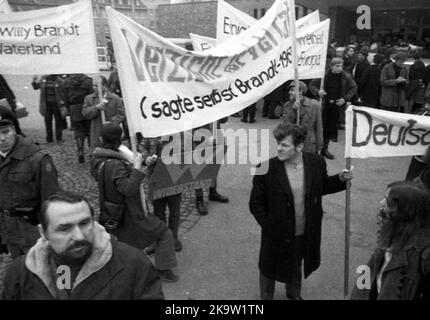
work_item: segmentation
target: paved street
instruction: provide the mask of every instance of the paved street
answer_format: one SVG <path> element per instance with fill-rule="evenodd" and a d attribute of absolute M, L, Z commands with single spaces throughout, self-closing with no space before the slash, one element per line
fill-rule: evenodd
<path fill-rule="evenodd" d="M 230 197 L 230 204 L 209 203 L 209 215 L 204 217 L 197 215 L 194 205 L 193 193 L 183 195 L 180 236 L 185 249 L 178 254 L 179 264 L 178 272 L 182 279 L 177 283 L 163 285 L 167 299 L 258 299 L 258 270 L 257 266 L 260 237 L 259 227 L 249 212 L 248 203 L 252 179 L 247 165 L 226 165 L 221 167 L 219 179 L 219 192 Z M 355 176 L 352 188 L 351 225 L 350 283 L 356 278 L 355 270 L 360 265 L 366 263 L 375 245 L 376 233 L 376 213 L 387 184 L 404 178 L 410 158 L 405 157 L 353 160 Z M 325 197 L 323 205 L 325 213 L 323 224 L 322 255 L 322 266 L 304 281 L 303 294 L 304 299 L 343 299 L 344 215 L 345 192 Z M 89 163 L 78 164 L 75 154 L 73 132 L 66 130 L 66 141 L 62 145 L 52 144 L 41 146 L 52 155 L 59 172 L 61 182 L 64 188 L 84 193 L 97 206 L 97 191 L 95 183 L 89 172 Z M 27 76 L 13 77 L 7 76 L 10 85 L 18 97 L 27 107 L 31 115 L 21 122 L 24 131 L 37 141 L 44 142 L 43 118 L 37 113 L 38 93 L 31 88 L 31 77 Z M 346 164 L 343 157 L 344 143 L 344 134 L 340 132 L 339 142 L 330 146 L 330 150 L 337 158 L 328 162 L 328 172 L 332 174 L 340 171 Z M 240 123 L 239 118 L 230 117 L 225 127 L 235 128 L 273 128 L 279 121 L 261 118 L 261 112 L 257 110 L 257 123 L 251 124 Z M 0 259 L 0 291 L 8 258 Z M 283 287 L 278 283 L 275 299 L 285 299 Z M 270 147 L 271 156 L 275 155 L 275 142 L 271 138 Z M 251 141 L 238 147 L 243 149 L 260 141 Z"/>

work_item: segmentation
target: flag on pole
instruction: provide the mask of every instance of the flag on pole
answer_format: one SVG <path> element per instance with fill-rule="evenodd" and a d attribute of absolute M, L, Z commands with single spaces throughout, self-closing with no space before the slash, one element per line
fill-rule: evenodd
<path fill-rule="evenodd" d="M 351 106 L 346 110 L 345 147 L 345 157 L 356 158 L 383 157 L 404 156 L 423 155 L 430 144 L 430 117 L 388 111 L 364 107 Z"/>

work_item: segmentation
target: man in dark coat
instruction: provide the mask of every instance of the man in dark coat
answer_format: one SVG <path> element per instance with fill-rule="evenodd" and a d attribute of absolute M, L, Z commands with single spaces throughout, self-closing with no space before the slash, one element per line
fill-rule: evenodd
<path fill-rule="evenodd" d="M 142 156 L 136 157 L 133 167 L 118 149 L 121 144 L 122 129 L 119 125 L 112 123 L 104 123 L 102 127 L 101 135 L 103 142 L 103 148 L 95 148 L 91 163 L 91 172 L 97 181 L 100 191 L 99 196 L 101 212 L 99 222 L 121 241 L 138 248 L 143 249 L 155 243 L 155 267 L 165 282 L 177 282 L 179 277 L 170 270 L 177 266 L 173 237 L 171 232 L 163 222 L 154 215 L 146 213 L 143 208 L 140 191 L 145 175 L 141 170 L 143 161 Z M 108 208 L 121 208 L 120 212 L 115 212 Z"/>
<path fill-rule="evenodd" d="M 55 134 L 57 142 L 62 142 L 62 134 L 64 127 L 64 120 L 66 114 L 65 109 L 66 109 L 64 101 L 64 82 L 60 75 L 52 74 L 42 76 L 40 81 L 37 76 L 33 76 L 32 86 L 34 90 L 41 90 L 39 106 L 39 112 L 44 118 L 46 134 L 46 142 L 49 143 L 53 142 L 53 138 L 52 119 L 55 118 Z"/>
<path fill-rule="evenodd" d="M 255 175 L 249 203 L 250 211 L 262 228 L 261 245 L 259 258 L 260 280 L 260 293 L 262 299 L 273 299 L 275 286 L 275 281 L 285 282 L 288 299 L 301 300 L 302 260 L 304 261 L 304 277 L 306 278 L 320 266 L 321 225 L 323 212 L 322 205 L 322 196 L 326 194 L 335 193 L 345 189 L 347 180 L 352 179 L 352 172 L 345 169 L 342 173 L 332 176 L 327 175 L 326 163 L 322 157 L 314 153 L 302 152 L 307 129 L 291 124 L 280 124 L 273 133 L 278 145 L 278 156 L 269 160 L 267 174 Z"/>
<path fill-rule="evenodd" d="M 325 97 L 324 107 L 322 111 L 324 144 L 321 151 L 321 155 L 331 160 L 335 158 L 328 150 L 330 139 L 337 143 L 338 127 L 338 122 L 340 122 L 340 127 L 344 126 L 345 122 L 345 110 L 347 105 L 355 95 L 357 92 L 357 86 L 350 73 L 343 71 L 343 59 L 335 57 L 330 61 L 330 70 L 326 73 L 324 81 L 324 90 L 320 90 L 320 80 L 316 79 L 312 80 L 309 85 L 309 89 L 313 92 L 318 92 L 320 97 L 321 98 Z"/>
<path fill-rule="evenodd" d="M 357 84 L 361 82 L 360 81 L 363 75 L 370 65 L 370 64 L 367 59 L 368 54 L 366 50 L 360 50 L 360 51 L 357 55 L 357 61 L 353 69 L 353 73 L 354 79 Z M 358 89 L 358 95 L 360 95 L 360 91 Z"/>
<path fill-rule="evenodd" d="M 379 98 L 381 90 L 380 81 L 380 72 L 381 74 L 380 64 L 383 60 L 383 56 L 379 54 L 375 54 L 372 62 L 370 66 L 366 70 L 362 76 L 360 82 L 358 82 L 358 88 L 359 96 L 363 106 L 377 108 L 379 105 Z"/>
<path fill-rule="evenodd" d="M 65 104 L 69 112 L 75 137 L 77 147 L 78 159 L 79 163 L 84 163 L 85 160 L 84 155 L 84 143 L 86 137 L 88 140 L 88 145 L 90 145 L 90 131 L 91 121 L 85 118 L 82 113 L 83 106 L 85 97 L 93 92 L 93 82 L 91 78 L 84 74 L 71 74 L 64 82 L 64 94 Z"/>
<path fill-rule="evenodd" d="M 51 194 L 59 189 L 56 169 L 51 157 L 40 149 L 37 145 L 26 140 L 17 134 L 13 124 L 15 117 L 11 110 L 2 106 L 0 110 L 0 233 L 1 241 L 7 245 L 13 259 L 27 252 L 35 243 L 39 236 L 37 229 L 37 219 L 36 215 L 43 201 Z"/>
<path fill-rule="evenodd" d="M 9 300 L 134 300 L 164 299 L 159 276 L 151 263 L 144 253 L 123 243 L 119 242 L 94 220 L 94 213 L 88 201 L 82 196 L 68 192 L 62 191 L 51 195 L 43 205 L 39 217 L 40 222 L 39 229 L 41 237 L 26 255 L 15 260 L 10 267 L 6 276 L 3 298 Z"/>

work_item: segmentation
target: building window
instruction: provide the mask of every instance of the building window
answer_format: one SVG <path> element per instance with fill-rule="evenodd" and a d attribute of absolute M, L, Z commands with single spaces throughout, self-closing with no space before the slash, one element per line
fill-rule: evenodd
<path fill-rule="evenodd" d="M 258 9 L 254 9 L 254 18 L 256 18 L 257 20 L 258 16 Z"/>
<path fill-rule="evenodd" d="M 93 15 L 96 19 L 98 16 L 97 9 L 95 7 L 91 8 L 93 9 Z"/>
<path fill-rule="evenodd" d="M 124 5 L 129 6 L 130 4 L 129 5 L 129 0 L 123 0 Z"/>
<path fill-rule="evenodd" d="M 99 25 L 95 25 L 95 31 L 96 33 L 100 33 L 100 26 Z"/>
<path fill-rule="evenodd" d="M 296 20 L 299 16 L 299 10 L 298 6 L 295 6 L 295 12 Z"/>
<path fill-rule="evenodd" d="M 101 47 L 102 45 L 102 41 L 101 40 L 97 40 L 97 46 Z"/>
<path fill-rule="evenodd" d="M 100 9 L 100 17 L 105 18 L 106 18 L 106 11 L 104 7 L 103 7 L 101 8 Z"/>
<path fill-rule="evenodd" d="M 266 11 L 265 7 L 264 9 L 263 7 L 261 10 L 261 17 L 263 17 L 265 15 Z"/>
<path fill-rule="evenodd" d="M 104 31 L 105 33 L 109 33 L 110 31 L 109 26 L 110 25 L 106 24 L 104 26 Z"/>

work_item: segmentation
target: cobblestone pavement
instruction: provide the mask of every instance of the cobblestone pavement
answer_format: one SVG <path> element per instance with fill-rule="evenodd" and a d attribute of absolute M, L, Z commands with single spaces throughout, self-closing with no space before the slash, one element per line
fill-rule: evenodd
<path fill-rule="evenodd" d="M 72 130 L 64 130 L 64 142 L 60 144 L 54 143 L 44 144 L 44 132 L 40 130 L 25 129 L 25 133 L 35 141 L 41 143 L 42 149 L 47 151 L 52 157 L 57 168 L 59 176 L 60 183 L 63 189 L 67 190 L 71 190 L 85 195 L 95 209 L 98 214 L 98 191 L 96 182 L 90 173 L 90 163 L 87 156 L 84 164 L 77 163 L 76 148 Z M 184 235 L 199 221 L 200 217 L 195 208 L 195 196 L 194 192 L 182 193 L 181 213 L 179 235 Z M 11 261 L 10 256 L 0 256 L 0 295 L 3 290 L 3 281 L 7 267 Z M 149 203 L 149 208 L 151 211 L 152 207 Z"/>

